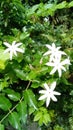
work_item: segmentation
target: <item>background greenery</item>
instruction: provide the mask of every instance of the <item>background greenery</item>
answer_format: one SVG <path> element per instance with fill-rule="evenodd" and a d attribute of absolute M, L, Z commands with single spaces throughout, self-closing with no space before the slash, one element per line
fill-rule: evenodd
<path fill-rule="evenodd" d="M 39 127 L 43 130 L 73 130 L 73 25 L 73 1 L 71 0 L 38 0 L 38 2 L 35 0 L 0 0 L 0 130 L 9 130 L 13 129 L 18 130 L 28 130 L 27 126 L 33 122 L 37 122 Z M 58 75 L 54 75 L 52 78 L 49 74 L 49 70 L 50 71 L 48 67 L 44 65 L 47 59 L 45 59 L 41 63 L 41 59 L 43 55 L 46 51 L 46 46 L 44 45 L 54 43 L 52 42 L 56 42 L 56 46 L 61 46 L 62 48 L 61 49 L 66 52 L 69 56 L 71 61 L 71 65 L 68 71 L 65 72 L 59 80 L 57 76 Z M 52 81 L 57 80 L 58 82 L 56 90 L 57 89 L 60 93 L 61 91 L 61 96 L 58 97 L 58 101 L 57 103 L 51 102 L 48 108 L 46 108 L 44 102 L 42 101 L 38 101 L 39 95 L 38 91 L 40 90 L 43 83 L 46 82 L 50 82 L 52 79 Z M 18 54 L 18 56 L 14 57 L 12 61 L 9 60 L 9 56 L 8 54 L 4 55 L 4 53 L 3 53 L 6 48 L 2 42 L 6 41 L 11 44 L 14 40 L 18 42 L 22 42 L 23 43 L 22 47 L 25 51 L 24 54 Z"/>

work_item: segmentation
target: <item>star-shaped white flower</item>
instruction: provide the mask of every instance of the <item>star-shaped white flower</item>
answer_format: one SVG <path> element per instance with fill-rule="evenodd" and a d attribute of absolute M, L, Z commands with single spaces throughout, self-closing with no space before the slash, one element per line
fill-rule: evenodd
<path fill-rule="evenodd" d="M 49 66 L 54 67 L 50 73 L 51 75 L 54 74 L 57 70 L 60 78 L 62 74 L 62 70 L 66 71 L 66 67 L 65 69 L 64 65 L 70 65 L 70 61 L 69 58 L 66 59 L 62 61 L 61 62 L 61 58 L 57 59 L 53 59 L 55 60 L 52 62 L 47 62 L 46 65 Z"/>
<path fill-rule="evenodd" d="M 21 45 L 23 44 L 21 43 L 16 43 L 16 41 L 14 41 L 13 40 L 12 45 L 7 42 L 4 42 L 4 45 L 8 47 L 4 52 L 5 53 L 10 52 L 10 60 L 12 60 L 13 55 L 17 56 L 17 52 L 25 53 L 24 52 L 24 50 L 20 48 L 17 48 Z"/>
<path fill-rule="evenodd" d="M 55 58 L 58 59 L 62 56 L 60 55 L 66 55 L 66 53 L 62 51 L 58 50 L 62 47 L 56 47 L 54 42 L 53 44 L 52 42 L 52 47 L 51 45 L 47 45 L 45 46 L 49 49 L 45 54 L 44 52 L 43 56 L 50 55 L 50 61 L 53 61 Z"/>
<path fill-rule="evenodd" d="M 44 84 L 44 86 L 45 90 L 40 90 L 39 93 L 43 95 L 41 96 L 40 96 L 39 100 L 44 100 L 45 98 L 46 102 L 46 107 L 48 107 L 50 103 L 50 101 L 51 99 L 56 102 L 57 101 L 57 97 L 56 99 L 55 95 L 61 95 L 61 93 L 54 91 L 54 90 L 56 86 L 56 82 L 53 82 L 49 87 L 47 83 Z"/>

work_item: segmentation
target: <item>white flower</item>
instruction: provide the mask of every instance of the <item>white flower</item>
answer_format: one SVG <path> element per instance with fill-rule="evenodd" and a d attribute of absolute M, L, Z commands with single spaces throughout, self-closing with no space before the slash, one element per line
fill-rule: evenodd
<path fill-rule="evenodd" d="M 56 47 L 54 43 L 53 42 L 51 47 L 51 45 L 47 45 L 45 46 L 49 49 L 46 53 L 45 52 L 43 56 L 50 55 L 50 61 L 53 61 L 55 58 L 58 59 L 62 56 L 60 55 L 66 55 L 66 53 L 62 51 L 58 50 L 62 47 Z"/>
<path fill-rule="evenodd" d="M 25 53 L 24 52 L 24 50 L 19 48 L 18 47 L 23 43 L 17 43 L 16 45 L 16 41 L 13 41 L 11 46 L 8 42 L 4 42 L 4 45 L 8 47 L 4 52 L 5 53 L 10 52 L 10 60 L 12 60 L 13 54 L 16 56 L 17 56 L 17 52 Z"/>
<path fill-rule="evenodd" d="M 57 100 L 57 98 L 53 95 L 61 95 L 61 93 L 54 91 L 54 90 L 56 86 L 56 82 L 53 82 L 49 87 L 46 82 L 44 85 L 45 90 L 41 90 L 38 92 L 44 95 L 40 96 L 39 100 L 41 100 L 45 99 L 46 101 L 46 107 L 48 107 L 50 103 L 50 101 L 51 99 L 56 102 Z"/>
<path fill-rule="evenodd" d="M 47 62 L 46 65 L 49 66 L 54 67 L 50 73 L 50 74 L 54 74 L 57 70 L 60 78 L 62 74 L 62 70 L 66 71 L 66 67 L 65 69 L 64 65 L 70 65 L 70 61 L 69 58 L 65 59 L 66 60 L 61 61 L 61 58 L 57 59 L 53 59 L 55 60 L 52 62 Z"/>

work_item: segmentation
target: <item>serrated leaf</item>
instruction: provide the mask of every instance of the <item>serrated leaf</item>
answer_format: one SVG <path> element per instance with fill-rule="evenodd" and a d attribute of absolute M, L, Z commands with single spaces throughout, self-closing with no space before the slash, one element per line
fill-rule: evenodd
<path fill-rule="evenodd" d="M 20 100 L 20 93 L 13 91 L 15 90 L 9 89 L 5 89 L 7 90 L 3 90 L 3 92 L 7 93 L 8 96 L 11 100 L 16 101 Z"/>
<path fill-rule="evenodd" d="M 51 122 L 51 119 L 49 114 L 47 113 L 43 115 L 43 122 L 46 126 L 48 123 L 49 122 Z"/>
<path fill-rule="evenodd" d="M 34 118 L 34 122 L 35 121 L 41 120 L 39 119 L 42 118 L 42 112 L 39 111 L 39 113 L 38 111 Z"/>
<path fill-rule="evenodd" d="M 34 93 L 32 92 L 32 90 L 29 89 L 24 92 L 24 99 L 27 100 L 28 105 L 31 107 L 33 106 L 34 107 L 34 109 L 37 109 L 37 104 Z M 26 98 L 26 99 L 25 98 Z"/>
<path fill-rule="evenodd" d="M 0 130 L 4 130 L 4 125 L 0 124 Z"/>
<path fill-rule="evenodd" d="M 21 101 L 23 102 L 20 102 L 16 109 L 17 109 L 17 110 L 19 114 L 20 120 L 25 124 L 26 123 L 27 115 L 27 105 L 25 101 Z"/>
<path fill-rule="evenodd" d="M 0 108 L 5 111 L 9 110 L 11 108 L 12 104 L 10 102 L 5 96 L 1 95 L 0 96 Z"/>
<path fill-rule="evenodd" d="M 9 115 L 8 120 L 9 118 L 9 123 L 17 130 L 21 130 L 20 123 L 19 116 L 17 112 L 13 112 Z"/>

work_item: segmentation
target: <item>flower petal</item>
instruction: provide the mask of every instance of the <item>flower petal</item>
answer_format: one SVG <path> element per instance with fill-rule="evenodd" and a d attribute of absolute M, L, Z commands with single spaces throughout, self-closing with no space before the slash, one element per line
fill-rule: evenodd
<path fill-rule="evenodd" d="M 54 91 L 53 90 L 53 94 L 56 95 L 61 95 L 61 93 Z"/>
<path fill-rule="evenodd" d="M 43 96 L 40 96 L 38 100 L 42 100 L 46 98 L 48 96 L 44 95 L 41 95 Z"/>
<path fill-rule="evenodd" d="M 57 69 L 55 66 L 50 73 L 51 75 L 55 73 Z"/>
<path fill-rule="evenodd" d="M 23 44 L 21 43 L 17 43 L 16 46 L 17 47 Z"/>
<path fill-rule="evenodd" d="M 58 68 L 58 73 L 60 78 L 62 74 L 61 68 Z"/>
<path fill-rule="evenodd" d="M 53 95 L 52 94 L 51 99 L 56 102 L 57 100 L 57 98 Z"/>
<path fill-rule="evenodd" d="M 55 89 L 56 85 L 56 81 L 54 81 L 51 85 L 50 89 L 53 90 Z"/>
<path fill-rule="evenodd" d="M 9 43 L 5 42 L 4 41 L 4 45 L 10 48 L 11 46 Z"/>
<path fill-rule="evenodd" d="M 40 90 L 39 93 L 44 94 L 46 93 L 46 90 Z"/>
<path fill-rule="evenodd" d="M 44 86 L 47 91 L 49 91 L 49 87 L 46 82 L 45 84 L 44 82 Z"/>
<path fill-rule="evenodd" d="M 47 51 L 47 52 L 42 55 L 44 56 L 49 55 L 51 52 L 52 51 Z"/>
<path fill-rule="evenodd" d="M 49 96 L 46 100 L 46 107 L 48 107 L 50 103 L 50 98 Z"/>

